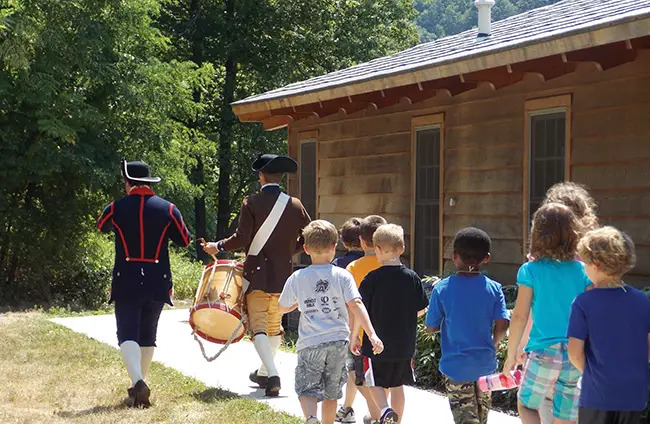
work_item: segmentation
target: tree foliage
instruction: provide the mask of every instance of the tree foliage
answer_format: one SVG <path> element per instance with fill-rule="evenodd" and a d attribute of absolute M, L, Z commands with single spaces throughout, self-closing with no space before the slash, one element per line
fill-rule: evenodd
<path fill-rule="evenodd" d="M 194 69 L 190 63 L 164 62 L 157 58 L 167 47 L 166 41 L 153 24 L 160 8 L 154 0 L 23 0 L 0 3 L 0 182 L 0 300 L 11 301 L 23 298 L 51 301 L 62 292 L 56 288 L 67 282 L 84 280 L 82 261 L 95 218 L 109 198 L 119 195 L 119 175 L 116 171 L 119 158 L 142 156 L 157 166 L 158 172 L 166 178 L 168 191 L 188 192 L 192 190 L 183 174 L 188 161 L 185 154 L 186 130 L 176 121 L 192 114 L 195 107 L 181 81 Z"/>
<path fill-rule="evenodd" d="M 420 35 L 420 41 L 425 42 L 464 31 L 476 26 L 478 18 L 476 8 L 472 0 L 414 0 L 414 6 L 418 12 L 416 21 Z M 555 3 L 561 0 L 497 0 L 492 10 L 492 19 L 496 21 L 536 8 Z"/>

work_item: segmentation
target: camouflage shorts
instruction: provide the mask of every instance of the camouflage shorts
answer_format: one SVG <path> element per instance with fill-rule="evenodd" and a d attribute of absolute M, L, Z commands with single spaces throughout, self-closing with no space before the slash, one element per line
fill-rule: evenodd
<path fill-rule="evenodd" d="M 298 396 L 315 397 L 317 401 L 330 400 L 339 400 L 342 396 L 342 388 L 347 379 L 346 362 L 348 347 L 348 341 L 325 342 L 316 346 L 298 351 L 297 365 L 295 371 L 295 390 Z"/>
<path fill-rule="evenodd" d="M 478 387 L 477 382 L 454 382 L 446 377 L 446 390 L 455 424 L 486 424 L 489 410 L 491 405 L 491 392 L 484 393 Z"/>

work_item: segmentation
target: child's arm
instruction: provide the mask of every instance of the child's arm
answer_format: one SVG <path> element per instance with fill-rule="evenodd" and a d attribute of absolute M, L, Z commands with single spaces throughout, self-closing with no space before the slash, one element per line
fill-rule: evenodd
<path fill-rule="evenodd" d="M 519 285 L 517 298 L 514 310 L 511 318 L 507 357 L 503 367 L 503 372 L 508 373 L 515 369 L 517 359 L 517 352 L 526 326 L 529 318 L 533 294 L 533 288 L 523 285 Z"/>
<path fill-rule="evenodd" d="M 579 371 L 583 372 L 585 367 L 585 354 L 584 350 L 585 344 L 584 340 L 578 339 L 573 337 L 569 337 L 568 348 L 568 354 L 570 361 Z"/>
<path fill-rule="evenodd" d="M 526 352 L 525 354 L 524 349 L 528 342 L 530 337 L 530 332 L 532 328 L 532 313 L 529 317 L 528 322 L 524 331 L 519 347 L 517 355 L 517 364 L 523 365 L 525 361 L 526 357 Z"/>
<path fill-rule="evenodd" d="M 365 306 L 360 298 L 355 298 L 346 303 L 349 309 L 355 317 L 355 327 L 352 336 L 353 338 L 351 343 L 358 343 L 360 326 L 364 329 L 368 338 L 373 346 L 373 353 L 378 354 L 383 351 L 383 343 L 377 336 L 371 322 Z"/>
<path fill-rule="evenodd" d="M 418 310 L 417 316 L 418 318 L 425 315 L 427 312 L 428 308 L 425 308 L 423 309 L 419 311 Z"/>
<path fill-rule="evenodd" d="M 434 327 L 426 326 L 426 330 L 431 333 L 436 333 L 440 332 L 440 327 Z"/>
<path fill-rule="evenodd" d="M 505 336 L 508 329 L 509 323 L 508 319 L 499 319 L 495 321 L 493 333 L 493 339 L 494 345 L 496 350 L 498 350 L 498 346 L 501 341 Z"/>
<path fill-rule="evenodd" d="M 297 309 L 298 305 L 298 302 L 296 302 L 292 305 L 287 307 L 280 305 L 278 307 L 280 314 L 286 314 L 291 312 L 296 309 Z"/>

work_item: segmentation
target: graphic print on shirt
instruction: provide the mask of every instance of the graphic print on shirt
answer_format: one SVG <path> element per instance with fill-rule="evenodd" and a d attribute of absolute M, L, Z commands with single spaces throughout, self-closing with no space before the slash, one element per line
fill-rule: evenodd
<path fill-rule="evenodd" d="M 319 301 L 320 299 L 320 309 L 322 313 L 327 314 L 331 314 L 332 310 L 329 303 L 330 297 L 326 295 L 321 295 Z M 321 279 L 316 283 L 315 290 L 316 293 L 326 293 L 329 289 L 330 284 L 328 280 Z"/>
<path fill-rule="evenodd" d="M 330 283 L 326 280 L 320 279 L 316 284 L 316 285 L 315 289 L 316 293 L 324 293 L 328 291 Z"/>
<path fill-rule="evenodd" d="M 309 308 L 314 308 L 316 303 L 317 298 L 306 298 L 304 302 L 306 307 Z"/>

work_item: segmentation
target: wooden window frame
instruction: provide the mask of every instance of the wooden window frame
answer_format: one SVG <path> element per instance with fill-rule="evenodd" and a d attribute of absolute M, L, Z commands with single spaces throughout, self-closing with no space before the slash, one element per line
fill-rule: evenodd
<path fill-rule="evenodd" d="M 523 238 L 523 253 L 525 257 L 528 253 L 529 213 L 530 197 L 531 145 L 532 141 L 531 126 L 531 117 L 536 116 L 561 112 L 565 112 L 565 160 L 564 179 L 568 182 L 571 178 L 571 152 L 572 94 L 566 94 L 551 97 L 532 99 L 525 102 L 524 113 L 525 122 L 524 129 L 523 181 L 523 214 L 522 218 Z"/>
<path fill-rule="evenodd" d="M 411 268 L 414 268 L 415 228 L 416 179 L 416 163 L 417 131 L 422 130 L 436 128 L 440 129 L 440 149 L 439 156 L 440 160 L 439 183 L 439 253 L 439 274 L 443 275 L 444 255 L 444 235 L 443 231 L 444 215 L 444 142 L 445 137 L 444 126 L 444 113 L 433 114 L 413 117 L 411 121 L 411 156 L 410 171 L 411 177 L 410 192 L 410 231 L 409 235 L 410 239 L 410 256 L 409 260 Z"/>
<path fill-rule="evenodd" d="M 318 188 L 319 190 L 319 153 L 318 130 L 313 130 L 311 131 L 306 131 L 298 133 L 298 162 L 300 167 L 302 167 L 302 145 L 308 143 L 315 143 L 316 150 L 315 155 L 316 168 L 315 173 L 316 173 L 315 182 L 315 216 L 311 219 L 317 219 L 319 212 L 319 202 L 320 198 Z M 298 196 L 301 197 L 302 193 L 302 179 L 299 169 L 298 180 Z"/>

